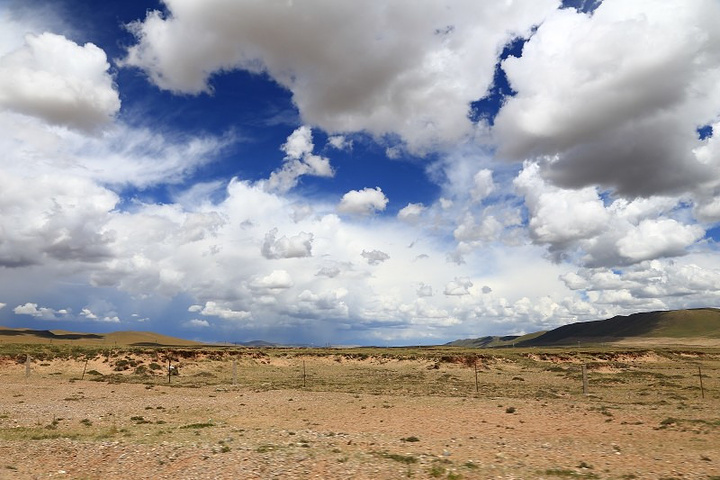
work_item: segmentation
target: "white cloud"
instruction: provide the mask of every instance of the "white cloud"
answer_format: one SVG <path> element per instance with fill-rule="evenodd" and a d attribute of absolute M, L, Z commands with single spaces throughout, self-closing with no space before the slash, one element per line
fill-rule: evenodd
<path fill-rule="evenodd" d="M 190 328 L 208 328 L 212 325 L 206 320 L 202 319 L 192 319 L 187 321 L 183 323 L 183 325 Z"/>
<path fill-rule="evenodd" d="M 575 188 L 601 185 L 630 197 L 693 191 L 707 181 L 720 179 L 717 160 L 708 164 L 695 149 L 702 145 L 695 128 L 715 121 L 720 110 L 720 35 L 716 26 L 720 21 L 720 4 L 710 0 L 634 1 L 604 0 L 590 16 L 571 9 L 557 10 L 544 21 L 524 47 L 522 57 L 510 57 L 501 65 L 517 95 L 507 100 L 495 121 L 494 135 L 499 144 L 499 155 L 513 159 L 545 158 L 545 175 L 555 183 Z"/>
<path fill-rule="evenodd" d="M 14 313 L 18 314 L 35 316 L 39 314 L 37 307 L 39 306 L 35 303 L 29 303 L 29 302 L 23 305 L 19 305 L 14 308 Z"/>
<path fill-rule="evenodd" d="M 578 190 L 568 190 L 550 185 L 541 177 L 539 165 L 526 163 L 525 167 L 513 182 L 517 190 L 523 194 L 530 218 L 528 224 L 531 236 L 536 243 L 547 245 L 554 259 L 573 258 L 588 266 L 625 265 L 658 258 L 684 255 L 690 247 L 703 238 L 706 231 L 683 213 L 682 198 L 660 197 L 642 198 L 631 201 L 617 199 L 606 205 L 596 188 L 588 187 Z M 678 218 L 666 218 L 672 213 Z"/>
<path fill-rule="evenodd" d="M 80 315 L 81 316 L 87 319 L 92 320 L 97 320 L 98 316 L 93 313 L 89 308 L 86 307 L 81 310 Z"/>
<path fill-rule="evenodd" d="M 165 1 L 169 13 L 150 12 L 145 20 L 131 25 L 138 42 L 129 49 L 125 64 L 142 68 L 159 87 L 177 92 L 198 93 L 209 91 L 208 79 L 213 73 L 237 68 L 257 72 L 266 72 L 290 91 L 304 121 L 330 132 L 366 131 L 378 137 L 395 132 L 416 150 L 435 144 L 450 144 L 472 134 L 472 127 L 467 115 L 469 103 L 484 96 L 492 83 L 497 52 L 515 35 L 525 35 L 558 5 L 554 0 L 540 0 L 495 3 L 418 1 L 379 2 L 335 2 L 323 5 L 310 3 L 272 4 L 261 2 L 214 0 L 199 4 L 185 0 Z"/>
<path fill-rule="evenodd" d="M 7 304 L 5 303 L 0 302 L 0 309 L 4 308 Z"/>
<path fill-rule="evenodd" d="M 45 32 L 39 35 L 29 34 L 25 37 L 25 45 L 0 57 L 0 108 L 9 109 L 22 114 L 38 117 L 53 124 L 88 130 L 92 130 L 109 122 L 120 108 L 120 100 L 112 78 L 108 72 L 109 66 L 105 52 L 90 42 L 81 47 L 63 36 Z"/>
<path fill-rule="evenodd" d="M 289 304 L 289 310 L 291 315 L 298 316 L 305 318 L 320 318 L 327 319 L 328 317 L 341 318 L 348 318 L 349 308 L 343 299 L 347 296 L 348 292 L 345 288 L 340 288 L 323 292 L 319 294 L 314 293 L 309 290 L 302 291 L 297 297 L 297 303 Z"/>
<path fill-rule="evenodd" d="M 271 273 L 265 276 L 257 277 L 251 282 L 250 287 L 257 290 L 265 290 L 269 292 L 288 289 L 294 285 L 292 278 L 286 270 L 273 270 Z"/>
<path fill-rule="evenodd" d="M 362 250 L 361 256 L 366 259 L 369 265 L 378 265 L 390 259 L 390 256 L 386 253 L 378 250 L 374 250 L 370 251 Z"/>
<path fill-rule="evenodd" d="M 6 174 L 0 169 L 0 186 L 4 213 L 0 218 L 0 230 L 5 232 L 0 248 L 0 265 L 8 267 L 18 267 L 55 261 L 72 260 L 83 262 L 98 262 L 112 255 L 109 246 L 114 238 L 114 233 L 104 228 L 109 218 L 108 213 L 117 203 L 117 195 L 85 180 L 66 176 L 45 176 L 37 178 L 24 178 Z"/>
<path fill-rule="evenodd" d="M 566 190 L 547 185 L 539 174 L 539 168 L 537 164 L 528 164 L 515 180 L 514 184 L 525 198 L 525 203 L 531 216 L 529 223 L 531 233 L 540 243 L 549 244 L 560 247 L 572 241 L 593 237 L 606 228 L 609 218 L 602 201 L 595 188 L 590 187 L 580 190 Z"/>
<path fill-rule="evenodd" d="M 444 294 L 448 296 L 457 296 L 468 295 L 470 294 L 469 289 L 473 286 L 473 282 L 467 278 L 456 278 L 452 281 L 447 283 L 444 290 Z"/>
<path fill-rule="evenodd" d="M 346 137 L 342 135 L 333 135 L 328 138 L 328 144 L 334 148 L 340 150 L 352 150 L 353 144 L 353 140 Z"/>
<path fill-rule="evenodd" d="M 644 220 L 617 242 L 618 252 L 632 263 L 662 257 L 683 255 L 688 247 L 693 244 L 704 236 L 704 229 L 696 225 L 683 225 L 672 219 L 661 219 L 657 220 Z"/>
<path fill-rule="evenodd" d="M 406 207 L 402 208 L 398 213 L 397 217 L 401 220 L 412 223 L 417 222 L 422 214 L 425 210 L 424 204 L 418 203 L 409 203 Z"/>
<path fill-rule="evenodd" d="M 121 323 L 121 321 L 117 311 L 117 307 L 111 302 L 105 299 L 95 299 L 88 305 L 82 308 L 79 316 L 86 320 L 103 323 Z"/>
<path fill-rule="evenodd" d="M 309 126 L 301 126 L 292 133 L 288 138 L 282 149 L 286 154 L 283 167 L 273 172 L 267 182 L 267 188 L 272 191 L 286 192 L 296 186 L 300 177 L 304 175 L 323 177 L 334 177 L 334 172 L 330 164 L 329 159 L 313 154 L 314 145 L 312 139 L 312 133 Z"/>
<path fill-rule="evenodd" d="M 18 315 L 29 315 L 44 320 L 53 320 L 67 316 L 69 313 L 67 309 L 56 310 L 46 307 L 38 307 L 37 303 L 28 302 L 23 305 L 19 305 L 14 308 L 13 312 Z"/>
<path fill-rule="evenodd" d="M 474 201 L 481 201 L 490 195 L 496 189 L 492 176 L 492 172 L 488 169 L 482 169 L 475 174 L 473 178 L 474 187 L 471 191 L 471 196 Z"/>
<path fill-rule="evenodd" d="M 269 259 L 286 258 L 297 258 L 308 257 L 312 255 L 312 251 L 313 233 L 302 232 L 297 235 L 288 238 L 286 235 L 276 240 L 277 231 L 276 227 L 266 234 L 261 250 L 264 257 Z"/>
<path fill-rule="evenodd" d="M 558 2 L 460 2 L 445 10 L 445 3 L 342 4 L 327 6 L 238 2 L 169 0 L 167 19 L 153 13 L 136 31 L 146 35 L 128 59 L 146 70 L 161 86 L 177 91 L 210 91 L 209 77 L 238 67 L 267 73 L 289 89 L 305 123 L 280 142 L 284 162 L 264 181 L 216 179 L 191 187 L 192 173 L 216 160 L 238 136 L 187 136 L 151 125 L 143 130 L 126 125 L 110 106 L 83 98 L 101 117 L 101 130 L 90 132 L 65 110 L 59 120 L 3 104 L 0 119 L 0 277 L 5 301 L 27 316 L 66 319 L 73 310 L 39 307 L 72 290 L 78 319 L 116 322 L 133 312 L 151 312 L 188 310 L 176 324 L 209 332 L 219 328 L 236 335 L 278 335 L 365 342 L 424 341 L 549 328 L 571 321 L 595 319 L 647 308 L 677 308 L 717 304 L 718 262 L 714 243 L 701 238 L 719 217 L 718 135 L 698 141 L 695 127 L 710 123 L 718 133 L 714 49 L 713 13 L 697 25 L 698 38 L 684 37 L 695 2 L 672 21 L 663 8 L 651 8 L 646 19 L 619 10 L 644 8 L 607 0 L 592 17 L 567 10 L 549 14 Z M 337 205 L 320 192 L 306 198 L 291 189 L 307 174 L 329 178 L 335 172 L 322 151 L 344 156 L 368 139 L 361 131 L 382 139 L 377 148 L 397 157 L 439 148 L 426 172 L 439 187 L 438 200 L 407 204 L 396 215 L 380 215 L 390 203 L 380 187 L 348 191 Z M 531 24 L 540 25 L 520 57 L 503 64 L 519 95 L 507 99 L 494 129 L 468 121 L 469 101 L 479 99 L 490 85 L 498 52 L 510 37 L 529 34 Z M 52 39 L 68 51 L 67 59 L 90 62 L 98 85 L 118 91 L 92 46 L 79 46 L 61 37 Z M 143 203 L 112 192 L 170 186 L 166 204 Z M 6 30 L 0 31 L 0 57 L 23 51 L 36 54 L 22 39 L 5 42 Z M 629 41 L 645 42 L 642 32 L 670 48 L 645 55 Z M 529 161 L 502 165 L 493 158 L 497 146 L 502 155 Z M 651 81 L 635 82 L 633 74 L 663 73 Z M 316 138 L 329 138 L 321 151 L 314 146 L 312 124 Z M 297 21 L 299 11 L 309 13 L 307 25 Z M 113 305 L 92 300 L 103 296 L 113 297 Z M 164 31 L 166 45 L 150 35 Z M 649 91 L 634 95 L 642 82 Z M 28 106 L 37 99 L 17 97 Z M 702 183 L 691 179 L 705 171 Z"/>
<path fill-rule="evenodd" d="M 336 266 L 324 266 L 315 274 L 318 276 L 325 276 L 329 278 L 334 278 L 338 276 L 341 272 L 340 268 Z"/>
<path fill-rule="evenodd" d="M 418 288 L 417 291 L 417 296 L 420 297 L 432 297 L 433 295 L 433 290 L 431 285 L 427 285 L 423 283 L 421 283 Z"/>
<path fill-rule="evenodd" d="M 673 260 L 657 260 L 642 262 L 621 271 L 615 271 L 605 268 L 582 269 L 563 275 L 562 279 L 570 289 L 586 292 L 592 303 L 611 305 L 616 302 L 616 307 L 624 307 L 628 309 L 658 309 L 689 308 L 712 305 L 720 278 L 720 264 L 716 261 L 709 261 L 705 255 L 691 254 L 681 259 Z M 707 265 L 699 266 L 697 261 L 703 261 Z"/>
<path fill-rule="evenodd" d="M 0 128 L 4 133 L 0 138 L 0 147 L 4 153 L 0 160 L 0 166 L 6 173 L 21 177 L 40 177 L 46 175 L 72 176 L 79 180 L 85 179 L 106 185 L 121 186 L 132 185 L 143 189 L 158 183 L 179 183 L 199 167 L 208 164 L 233 141 L 232 137 L 201 137 L 154 132 L 146 128 L 135 128 L 119 123 L 106 126 L 101 136 L 77 131 L 55 128 L 37 119 L 20 115 L 9 111 L 0 111 Z"/>
<path fill-rule="evenodd" d="M 362 190 L 352 190 L 346 193 L 342 198 L 337 210 L 341 213 L 357 215 L 371 215 L 379 211 L 383 211 L 386 207 L 389 200 L 382 191 L 379 186 L 374 189 L 370 188 L 366 188 Z"/>
<path fill-rule="evenodd" d="M 455 229 L 453 233 L 454 238 L 459 242 L 463 243 L 481 241 L 481 242 L 492 241 L 498 238 L 503 233 L 505 225 L 490 211 L 483 212 L 477 216 L 468 211 L 463 216 L 461 222 Z"/>
<path fill-rule="evenodd" d="M 225 320 L 245 320 L 251 317 L 251 313 L 243 310 L 235 310 L 221 305 L 212 300 L 205 303 L 204 308 L 198 305 L 194 305 L 189 308 L 189 311 L 201 314 L 207 316 L 213 316 L 221 318 Z"/>

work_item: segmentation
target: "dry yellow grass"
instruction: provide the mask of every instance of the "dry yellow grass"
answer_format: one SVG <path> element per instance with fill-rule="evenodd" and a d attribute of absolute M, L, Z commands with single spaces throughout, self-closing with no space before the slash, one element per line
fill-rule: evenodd
<path fill-rule="evenodd" d="M 710 480 L 720 475 L 720 351 L 709 349 L 605 349 L 599 350 L 541 349 L 485 351 L 454 349 L 248 349 L 244 348 L 136 349 L 43 349 L 34 346 L 43 357 L 31 358 L 29 378 L 25 378 L 25 356 L 15 351 L 0 360 L 0 478 L 33 478 L 66 472 L 66 478 L 146 478 L 151 471 L 154 478 L 410 478 L 517 479 L 590 478 L 611 479 L 674 478 Z M 582 393 L 581 365 L 589 370 L 589 396 Z M 167 379 L 167 358 L 180 373 Z M 699 387 L 698 366 L 703 372 L 703 392 Z"/>

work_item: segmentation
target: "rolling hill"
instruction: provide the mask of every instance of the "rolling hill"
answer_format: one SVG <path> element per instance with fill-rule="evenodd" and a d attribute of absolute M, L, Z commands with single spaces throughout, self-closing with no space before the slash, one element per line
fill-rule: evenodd
<path fill-rule="evenodd" d="M 695 309 L 638 313 L 627 316 L 618 316 L 605 320 L 573 323 L 548 331 L 541 331 L 519 336 L 489 336 L 478 338 L 457 340 L 444 345 L 472 348 L 530 347 L 609 343 L 614 344 L 706 344 L 720 346 L 720 308 L 699 308 Z M 126 331 L 107 333 L 83 333 L 60 330 L 38 330 L 0 327 L 0 344 L 18 343 L 23 344 L 67 344 L 105 346 L 197 346 L 205 344 L 198 342 L 144 331 Z M 238 345 L 249 346 L 274 346 L 269 342 L 255 341 Z"/>
<path fill-rule="evenodd" d="M 618 316 L 605 320 L 573 323 L 545 332 L 538 332 L 520 337 L 484 337 L 477 339 L 458 340 L 447 344 L 453 346 L 477 347 L 481 348 L 511 346 L 524 347 L 572 345 L 594 343 L 696 343 L 700 341 L 708 341 L 720 345 L 720 309 L 712 308 L 701 308 L 697 309 L 638 313 L 627 316 Z"/>
<path fill-rule="evenodd" d="M 512 347 L 539 336 L 543 335 L 546 331 L 537 332 L 521 336 L 488 336 L 472 339 L 464 339 L 453 341 L 445 345 L 471 348 L 485 348 L 508 347 Z"/>
<path fill-rule="evenodd" d="M 38 330 L 0 327 L 0 344 L 16 343 L 29 344 L 37 344 L 41 343 L 109 346 L 113 345 L 122 346 L 188 346 L 201 345 L 201 343 L 163 335 L 151 332 L 135 331 L 125 331 L 102 334 L 69 332 L 62 330 Z"/>

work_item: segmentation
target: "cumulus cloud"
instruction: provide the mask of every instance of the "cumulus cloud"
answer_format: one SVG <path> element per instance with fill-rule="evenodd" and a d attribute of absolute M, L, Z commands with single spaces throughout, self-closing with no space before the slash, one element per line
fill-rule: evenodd
<path fill-rule="evenodd" d="M 39 307 L 37 303 L 28 302 L 23 305 L 19 305 L 14 308 L 13 312 L 18 315 L 27 315 L 44 320 L 54 320 L 68 315 L 69 313 L 67 309 L 56 310 L 48 307 Z"/>
<path fill-rule="evenodd" d="M 459 242 L 465 245 L 479 241 L 483 242 L 492 241 L 498 238 L 504 232 L 505 224 L 495 215 L 490 211 L 486 211 L 478 213 L 466 211 L 461 220 L 453 232 L 454 238 Z"/>
<path fill-rule="evenodd" d="M 417 291 L 417 296 L 420 297 L 432 297 L 433 295 L 433 290 L 431 285 L 427 285 L 423 283 L 422 283 L 418 286 Z"/>
<path fill-rule="evenodd" d="M 352 150 L 353 144 L 353 140 L 346 137 L 342 135 L 333 135 L 328 138 L 328 144 L 332 147 L 339 150 Z"/>
<path fill-rule="evenodd" d="M 328 318 L 326 317 L 345 318 L 348 316 L 349 310 L 347 305 L 343 299 L 347 296 L 348 292 L 344 287 L 323 292 L 318 294 L 308 290 L 302 291 L 297 297 L 297 303 L 289 307 L 289 314 L 296 316 L 300 316 L 304 318 Z"/>
<path fill-rule="evenodd" d="M 225 306 L 221 305 L 214 301 L 207 301 L 204 306 L 198 305 L 193 305 L 188 308 L 188 311 L 195 313 L 199 313 L 206 316 L 214 316 L 226 320 L 243 320 L 247 319 L 251 316 L 250 312 L 239 310 L 234 310 Z"/>
<path fill-rule="evenodd" d="M 334 172 L 330 164 L 329 159 L 313 154 L 314 145 L 312 139 L 312 133 L 309 126 L 301 126 L 292 133 L 288 138 L 282 149 L 286 154 L 283 167 L 273 172 L 267 183 L 267 188 L 275 191 L 286 192 L 296 186 L 300 177 L 304 175 L 323 177 L 332 177 Z"/>
<path fill-rule="evenodd" d="M 371 215 L 379 211 L 383 211 L 386 207 L 389 201 L 380 188 L 380 186 L 374 189 L 370 188 L 366 188 L 362 190 L 352 190 L 346 193 L 342 198 L 337 210 L 341 213 L 357 215 Z"/>
<path fill-rule="evenodd" d="M 312 250 L 313 234 L 302 232 L 297 235 L 288 238 L 286 235 L 276 240 L 277 231 L 276 227 L 265 235 L 261 250 L 264 257 L 269 259 L 288 258 L 297 258 L 308 257 L 312 255 Z"/>
<path fill-rule="evenodd" d="M 495 120 L 494 135 L 499 144 L 499 155 L 514 159 L 543 158 L 545 173 L 555 184 L 577 188 L 599 184 L 630 197 L 693 191 L 708 180 L 718 178 L 718 161 L 708 164 L 694 150 L 702 145 L 695 129 L 715 120 L 720 109 L 720 35 L 716 26 L 720 20 L 720 5 L 710 0 L 673 0 L 660 4 L 650 0 L 628 3 L 621 0 L 604 0 L 591 15 L 569 9 L 558 10 L 546 18 L 524 47 L 522 57 L 509 57 L 501 64 L 516 95 L 508 99 Z"/>
<path fill-rule="evenodd" d="M 419 151 L 433 144 L 450 144 L 470 134 L 473 128 L 467 114 L 469 103 L 484 96 L 492 83 L 497 52 L 515 35 L 525 36 L 558 5 L 552 0 L 488 3 L 408 2 L 333 3 L 324 5 L 310 3 L 268 4 L 262 2 L 214 0 L 197 4 L 184 0 L 166 1 L 167 14 L 153 11 L 130 27 L 139 42 L 129 48 L 124 64 L 143 69 L 157 86 L 177 92 L 198 93 L 210 91 L 209 78 L 216 72 L 238 69 L 266 73 L 290 91 L 304 121 L 330 132 L 366 131 L 379 137 L 394 132 Z"/>
<path fill-rule="evenodd" d="M 589 187 L 579 190 L 566 190 L 549 185 L 540 177 L 538 164 L 528 164 L 514 181 L 515 186 L 524 197 L 530 216 L 529 226 L 531 233 L 538 242 L 552 245 L 553 248 L 563 248 L 570 242 L 595 236 L 606 228 L 609 217 L 595 187 Z"/>
<path fill-rule="evenodd" d="M 452 281 L 447 283 L 444 290 L 444 294 L 448 296 L 461 296 L 470 294 L 469 289 L 473 286 L 473 282 L 467 278 L 456 278 Z"/>
<path fill-rule="evenodd" d="M 471 196 L 474 201 L 481 201 L 490 195 L 495 189 L 495 185 L 492 176 L 492 171 L 488 169 L 482 169 L 475 174 L 473 178 L 473 187 L 471 191 Z"/>
<path fill-rule="evenodd" d="M 398 213 L 397 217 L 401 220 L 412 223 L 419 221 L 420 217 L 425 210 L 424 204 L 418 203 L 409 203 L 406 207 L 402 208 Z"/>
<path fill-rule="evenodd" d="M 81 46 L 60 35 L 46 32 L 39 35 L 27 34 L 23 46 L 0 57 L 0 107 L 23 114 L 38 117 L 50 123 L 91 131 L 109 122 L 120 108 L 120 99 L 112 78 L 108 72 L 109 65 L 104 51 L 91 43 Z"/>
<path fill-rule="evenodd" d="M 288 138 L 278 140 L 283 162 L 263 181 L 215 178 L 192 187 L 194 173 L 220 157 L 240 136 L 189 135 L 153 125 L 143 129 L 124 124 L 117 108 L 95 96 L 83 97 L 75 113 L 61 105 L 57 118 L 39 108 L 39 91 L 0 105 L 0 277 L 5 302 L 36 318 L 66 318 L 71 310 L 42 307 L 70 290 L 77 293 L 78 320 L 115 322 L 143 308 L 187 313 L 172 320 L 199 333 L 221 327 L 236 333 L 295 337 L 300 328 L 309 341 L 323 338 L 366 342 L 427 341 L 495 333 L 529 331 L 644 309 L 680 308 L 716 304 L 720 262 L 705 234 L 720 217 L 719 139 L 714 17 L 717 7 L 706 3 L 707 18 L 695 23 L 699 0 L 669 14 L 680 2 L 657 5 L 606 0 L 589 16 L 570 9 L 555 12 L 556 1 L 439 3 L 386 2 L 288 5 L 268 2 L 168 0 L 166 14 L 153 13 L 133 26 L 139 43 L 131 48 L 124 64 L 142 67 L 159 86 L 177 92 L 213 92 L 213 77 L 237 68 L 267 74 L 289 90 L 302 118 Z M 324 153 L 353 154 L 364 150 L 371 137 L 382 140 L 372 147 L 397 159 L 437 148 L 426 171 L 439 188 L 438 198 L 407 198 L 397 215 L 382 214 L 390 203 L 380 187 L 348 191 L 339 203 L 291 191 L 306 174 L 329 178 L 335 173 Z M 19 61 L 35 62 L 29 77 L 53 75 L 61 91 L 77 96 L 68 79 L 86 67 L 94 88 L 118 96 L 105 59 L 90 45 L 78 46 L 64 37 L 36 35 L 4 43 L 8 30 L 0 31 L 3 81 L 11 81 Z M 494 126 L 468 119 L 469 104 L 487 93 L 502 46 L 518 35 L 529 39 L 520 55 L 501 64 L 518 95 L 506 97 Z M 63 50 L 68 66 L 44 67 L 41 53 L 51 47 Z M 126 195 L 157 190 L 169 192 L 165 204 Z M 96 120 L 83 124 L 73 116 L 83 109 L 94 109 Z M 109 294 L 119 308 L 87 300 Z M 701 140 L 695 129 L 710 124 Z M 497 163 L 495 153 L 516 163 Z M 312 137 L 328 141 L 318 150 Z"/>
<path fill-rule="evenodd" d="M 51 261 L 70 260 L 84 262 L 98 262 L 111 256 L 110 245 L 114 239 L 114 233 L 105 227 L 109 217 L 108 213 L 119 200 L 115 194 L 86 180 L 65 176 L 45 176 L 30 179 L 7 174 L 0 170 L 0 205 L 4 213 L 0 217 L 0 231 L 4 232 L 0 246 L 0 265 L 7 267 L 18 267 L 41 264 Z"/>
<path fill-rule="evenodd" d="M 682 199 L 667 197 L 655 197 L 630 201 L 618 198 L 606 206 L 597 188 L 589 187 L 577 190 L 568 190 L 550 185 L 541 177 L 539 165 L 528 163 L 514 181 L 514 185 L 524 197 L 530 218 L 528 224 L 531 236 L 536 243 L 547 245 L 555 259 L 573 258 L 588 266 L 628 265 L 651 259 L 684 255 L 688 248 L 704 237 L 704 228 L 683 217 Z M 665 217 L 674 213 L 678 215 L 678 219 Z"/>
<path fill-rule="evenodd" d="M 316 274 L 316 276 L 324 276 L 330 278 L 334 278 L 341 274 L 341 270 L 339 267 L 335 266 L 323 266 Z"/>
<path fill-rule="evenodd" d="M 113 303 L 104 299 L 96 299 L 81 309 L 79 316 L 82 319 L 102 323 L 121 323 L 121 321 L 117 309 Z"/>
<path fill-rule="evenodd" d="M 98 316 L 92 312 L 89 308 L 85 307 L 80 311 L 80 316 L 81 316 L 89 320 L 97 320 Z"/>
<path fill-rule="evenodd" d="M 206 320 L 202 319 L 191 319 L 187 321 L 183 323 L 183 325 L 189 328 L 208 328 L 212 325 Z"/>
<path fill-rule="evenodd" d="M 390 259 L 390 256 L 386 253 L 378 250 L 374 250 L 370 251 L 362 250 L 361 256 L 366 259 L 369 265 L 378 265 Z"/>
<path fill-rule="evenodd" d="M 687 247 L 693 244 L 704 236 L 704 229 L 696 225 L 683 225 L 672 219 L 660 219 L 658 220 L 644 220 L 639 223 L 636 228 L 630 231 L 617 242 L 618 252 L 633 263 L 661 257 L 684 255 Z"/>
<path fill-rule="evenodd" d="M 651 309 L 690 308 L 711 305 L 720 276 L 720 269 L 717 264 L 702 266 L 695 263 L 701 258 L 692 255 L 681 261 L 655 260 L 642 262 L 620 271 L 604 268 L 581 269 L 561 276 L 568 288 L 584 292 L 593 303 L 607 305 L 629 309 Z"/>
<path fill-rule="evenodd" d="M 256 290 L 264 290 L 269 292 L 287 289 L 294 285 L 293 281 L 289 273 L 285 270 L 273 270 L 271 273 L 265 276 L 257 277 L 251 282 L 250 287 Z"/>

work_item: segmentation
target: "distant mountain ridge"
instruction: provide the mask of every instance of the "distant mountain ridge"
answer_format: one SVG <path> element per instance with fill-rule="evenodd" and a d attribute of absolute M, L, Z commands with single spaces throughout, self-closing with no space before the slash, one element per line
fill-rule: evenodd
<path fill-rule="evenodd" d="M 456 340 L 444 345 L 471 348 L 529 347 L 609 343 L 643 343 L 648 345 L 676 343 L 697 344 L 702 341 L 720 347 L 720 308 L 698 308 L 683 310 L 647 312 L 615 317 L 604 320 L 568 324 L 549 331 L 541 331 L 519 336 L 493 336 Z M 0 344 L 22 343 L 44 343 L 107 346 L 200 346 L 209 344 L 143 331 L 124 331 L 108 333 L 82 333 L 59 330 L 36 330 L 21 328 L 0 327 Z M 237 346 L 256 347 L 300 347 L 309 345 L 286 345 L 257 340 L 245 342 L 234 342 Z"/>
<path fill-rule="evenodd" d="M 116 345 L 127 346 L 191 346 L 200 345 L 202 343 L 145 331 L 121 331 L 109 333 L 86 333 L 70 332 L 62 330 L 37 330 L 21 328 L 10 328 L 0 326 L 0 343 L 22 343 L 35 344 L 40 343 L 73 344 L 108 346 Z"/>
<path fill-rule="evenodd" d="M 692 339 L 716 339 L 720 344 L 720 308 L 699 308 L 695 309 L 638 313 L 626 316 L 618 316 L 604 320 L 568 324 L 546 332 L 537 332 L 519 337 L 484 337 L 476 339 L 456 340 L 445 345 L 454 346 L 486 348 L 514 346 L 519 347 L 575 345 L 579 343 L 611 343 L 630 340 L 669 339 L 683 340 Z"/>

